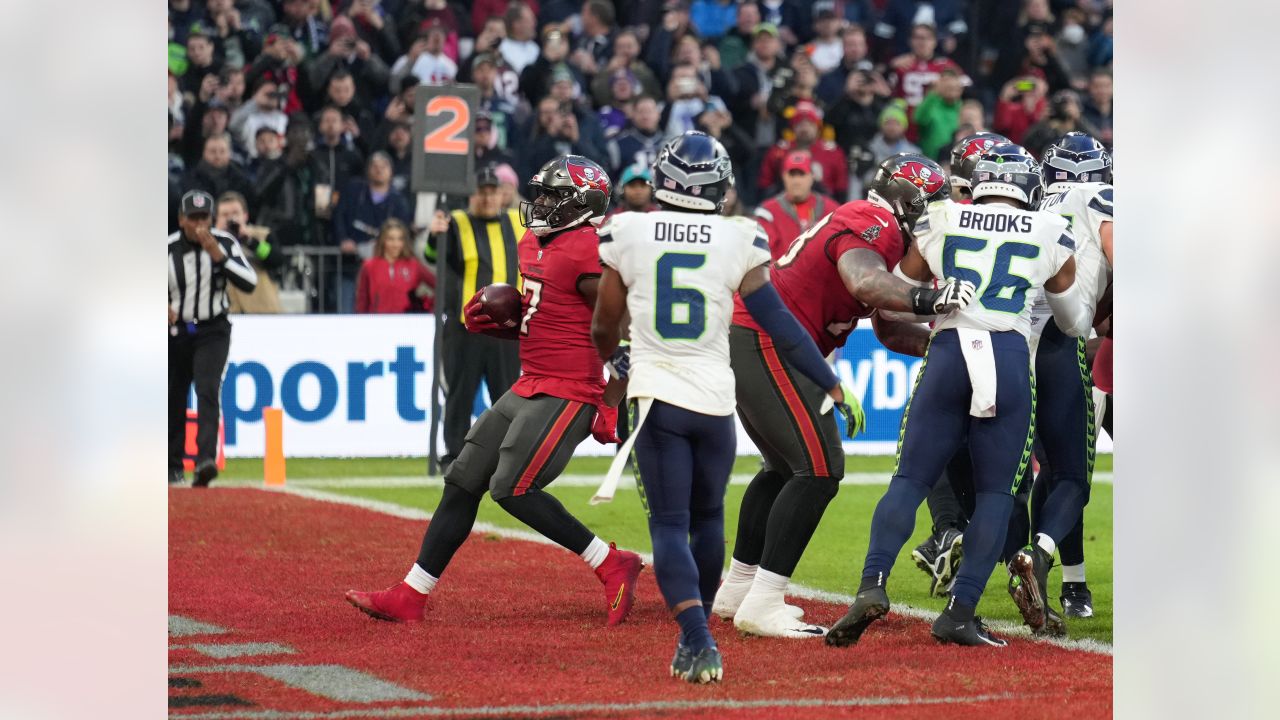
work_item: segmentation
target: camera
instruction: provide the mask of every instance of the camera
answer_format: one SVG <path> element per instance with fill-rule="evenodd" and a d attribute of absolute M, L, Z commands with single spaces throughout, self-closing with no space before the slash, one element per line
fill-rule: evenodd
<path fill-rule="evenodd" d="M 228 221 L 227 232 L 239 239 L 241 238 L 241 231 L 242 227 L 240 223 L 236 221 Z"/>

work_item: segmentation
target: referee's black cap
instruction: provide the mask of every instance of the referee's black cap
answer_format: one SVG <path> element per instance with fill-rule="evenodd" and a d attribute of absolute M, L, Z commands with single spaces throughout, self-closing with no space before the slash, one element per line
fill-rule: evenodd
<path fill-rule="evenodd" d="M 212 197 L 209 193 L 199 190 L 190 190 L 181 198 L 180 213 L 185 216 L 190 216 L 202 214 L 212 214 L 214 206 L 214 201 Z"/>
<path fill-rule="evenodd" d="M 480 168 L 477 174 L 477 187 L 490 186 L 496 186 L 500 185 L 500 181 L 497 175 L 495 165 L 491 164 L 487 164 Z"/>

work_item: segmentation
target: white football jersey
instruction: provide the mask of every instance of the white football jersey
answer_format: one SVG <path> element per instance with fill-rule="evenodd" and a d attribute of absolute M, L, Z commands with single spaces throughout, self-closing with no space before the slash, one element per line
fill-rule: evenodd
<path fill-rule="evenodd" d="M 1113 221 L 1113 186 L 1105 183 L 1080 183 L 1063 192 L 1048 196 L 1042 201 L 1039 209 L 1060 215 L 1067 220 L 1075 242 L 1076 279 L 1093 314 L 1111 279 L 1111 268 L 1102 249 L 1100 230 L 1103 222 Z M 1033 306 L 1033 331 L 1039 333 L 1052 314 L 1043 291 L 1038 291 Z"/>
<path fill-rule="evenodd" d="M 599 231 L 601 263 L 617 271 L 627 287 L 630 318 L 631 364 L 628 398 L 652 398 L 699 413 L 720 416 L 733 414 L 735 407 L 735 382 L 730 363 L 728 332 L 734 310 L 734 296 L 746 272 L 771 260 L 766 234 L 753 219 L 668 211 L 645 213 L 625 212 L 612 216 Z"/>
<path fill-rule="evenodd" d="M 1031 313 L 1032 293 L 1058 272 L 1072 255 L 1074 240 L 1065 219 L 1053 213 L 1019 209 L 1003 204 L 961 204 L 945 200 L 930 204 L 925 215 L 916 223 L 914 234 L 920 252 L 937 278 L 953 278 L 972 281 L 977 288 L 977 298 L 964 309 L 942 317 L 936 322 L 934 331 L 959 327 L 993 331 L 1017 331 L 1029 338 L 1031 331 Z"/>

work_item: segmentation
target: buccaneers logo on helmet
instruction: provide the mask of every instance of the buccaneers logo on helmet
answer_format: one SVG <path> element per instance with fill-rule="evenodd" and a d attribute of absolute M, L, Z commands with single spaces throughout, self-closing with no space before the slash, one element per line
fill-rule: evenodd
<path fill-rule="evenodd" d="M 944 175 L 935 172 L 920 162 L 906 162 L 891 177 L 905 179 L 923 190 L 926 196 L 930 196 L 942 189 L 944 184 Z"/>

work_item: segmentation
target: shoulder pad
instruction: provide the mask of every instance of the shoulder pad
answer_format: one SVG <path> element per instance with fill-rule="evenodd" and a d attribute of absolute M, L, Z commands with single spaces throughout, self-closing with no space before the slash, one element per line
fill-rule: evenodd
<path fill-rule="evenodd" d="M 772 212 L 762 205 L 756 208 L 754 215 L 766 222 L 773 222 L 774 218 Z"/>

